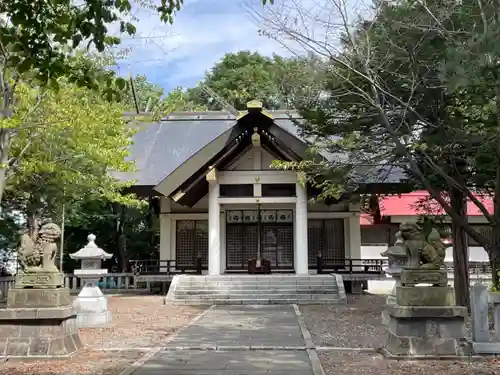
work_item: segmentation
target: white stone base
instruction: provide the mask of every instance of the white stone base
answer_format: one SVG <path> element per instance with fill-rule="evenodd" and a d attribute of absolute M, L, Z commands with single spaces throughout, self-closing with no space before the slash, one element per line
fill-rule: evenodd
<path fill-rule="evenodd" d="M 472 344 L 473 350 L 476 354 L 500 354 L 500 342 L 473 342 Z"/>
<path fill-rule="evenodd" d="M 108 309 L 107 300 L 99 288 L 98 286 L 86 285 L 75 300 L 75 305 L 77 312 L 77 324 L 78 328 L 89 327 L 101 327 L 106 325 L 111 322 L 112 317 Z"/>
<path fill-rule="evenodd" d="M 76 323 L 78 328 L 97 328 L 105 326 L 109 324 L 112 320 L 112 315 L 110 311 L 109 311 L 98 314 L 96 313 L 77 313 L 77 319 Z"/>

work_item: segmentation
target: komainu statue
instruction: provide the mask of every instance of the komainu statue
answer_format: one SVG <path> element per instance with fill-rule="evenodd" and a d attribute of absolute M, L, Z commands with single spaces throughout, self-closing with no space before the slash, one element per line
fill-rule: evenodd
<path fill-rule="evenodd" d="M 401 235 L 407 248 L 409 261 L 408 262 L 408 268 L 432 269 L 439 270 L 444 263 L 446 247 L 442 241 L 440 235 L 437 230 L 433 229 L 426 239 L 420 226 L 414 223 L 404 223 L 400 225 Z"/>
<path fill-rule="evenodd" d="M 16 285 L 21 286 L 39 286 L 56 287 L 60 286 L 62 276 L 55 264 L 55 258 L 57 254 L 57 247 L 56 240 L 60 237 L 61 233 L 60 227 L 53 223 L 48 223 L 41 226 L 36 235 L 34 241 L 28 234 L 24 234 L 21 239 L 21 244 L 18 253 L 18 260 L 20 267 L 16 280 Z"/>

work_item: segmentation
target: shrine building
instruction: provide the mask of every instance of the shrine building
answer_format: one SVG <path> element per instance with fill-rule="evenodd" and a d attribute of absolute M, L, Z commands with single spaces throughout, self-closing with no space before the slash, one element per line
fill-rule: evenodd
<path fill-rule="evenodd" d="M 143 196 L 153 196 L 159 200 L 160 238 L 159 261 L 175 261 L 175 268 L 194 269 L 199 258 L 204 274 L 215 275 L 247 271 L 249 259 L 264 259 L 269 262 L 272 274 L 276 272 L 303 275 L 316 272 L 318 253 L 326 263 L 338 264 L 361 259 L 360 204 L 342 199 L 321 203 L 310 203 L 309 199 L 319 193 L 311 187 L 300 184 L 297 172 L 289 170 L 279 170 L 272 167 L 273 160 L 299 161 L 306 157 L 309 142 L 299 135 L 296 122 L 301 120 L 297 113 L 288 111 L 265 111 L 260 102 L 249 102 L 246 111 L 237 116 L 221 111 L 172 113 L 158 122 L 139 125 L 131 150 L 131 156 L 136 164 L 137 171 L 130 174 L 120 174 L 119 178 L 136 181 L 132 190 Z M 403 173 L 390 166 L 376 166 L 363 172 L 363 179 L 359 181 L 360 192 L 376 192 L 396 190 L 403 178 Z"/>

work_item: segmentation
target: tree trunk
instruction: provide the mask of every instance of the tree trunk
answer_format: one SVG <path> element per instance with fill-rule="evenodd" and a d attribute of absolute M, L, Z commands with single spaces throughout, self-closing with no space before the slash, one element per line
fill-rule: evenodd
<path fill-rule="evenodd" d="M 128 259 L 126 238 L 125 229 L 126 213 L 126 209 L 123 205 L 115 204 L 116 222 L 116 241 L 118 252 L 118 259 L 120 267 L 120 272 L 127 272 L 128 264 Z"/>
<path fill-rule="evenodd" d="M 36 241 L 41 224 L 41 220 L 39 199 L 36 197 L 31 197 L 27 205 L 26 210 L 26 216 L 28 235 L 33 239 L 31 240 Z"/>
<path fill-rule="evenodd" d="M 6 176 L 8 160 L 8 154 L 10 146 L 10 132 L 6 129 L 0 129 L 0 204 L 2 201 L 3 193 L 5 189 L 6 181 Z"/>
<path fill-rule="evenodd" d="M 499 274 L 500 270 L 500 224 L 494 222 L 491 226 L 491 237 L 489 249 L 488 253 L 492 270 L 492 285 L 497 289 L 495 290 L 500 290 L 500 278 Z M 494 201 L 494 217 L 497 221 L 500 216 L 500 194 L 497 187 L 495 194 L 493 201 Z M 500 176 L 500 169 L 497 173 L 497 176 Z M 498 180 L 497 184 L 500 188 L 500 183 Z"/>
<path fill-rule="evenodd" d="M 496 156 L 496 176 L 494 189 L 493 206 L 493 217 L 494 221 L 491 227 L 491 236 L 489 252 L 490 262 L 492 269 L 492 282 L 494 287 L 498 290 L 500 287 L 499 279 L 500 255 L 500 133 L 497 132 L 494 143 Z M 495 72 L 496 96 L 496 115 L 497 131 L 500 131 L 500 76 L 497 68 Z M 500 1 L 497 0 L 496 18 L 497 24 L 500 24 Z"/>
<path fill-rule="evenodd" d="M 454 273 L 454 278 L 455 298 L 457 306 L 465 306 L 470 310 L 470 291 L 469 262 L 468 239 L 465 229 L 456 222 L 456 220 L 452 220 L 451 230 L 452 230 L 453 257 Z M 461 191 L 457 189 L 450 189 L 451 206 L 456 212 L 465 217 L 467 216 L 467 202 L 465 194 Z"/>
<path fill-rule="evenodd" d="M 9 156 L 9 150 L 11 145 L 12 135 L 11 129 L 5 128 L 0 128 L 0 205 L 1 203 L 6 184 L 6 174 L 8 166 Z M 0 119 L 7 119 L 12 116 L 13 88 L 8 78 L 4 75 L 5 71 L 0 71 L 0 87 L 2 87 L 2 98 L 0 98 L 0 103 L 2 103 L 2 107 L 0 109 Z"/>
<path fill-rule="evenodd" d="M 500 270 L 499 272 L 500 264 L 500 258 L 499 256 L 493 257 L 493 255 L 490 259 L 490 263 L 492 271 L 492 285 L 494 286 L 496 291 L 500 291 L 500 274 L 499 276 Z"/>

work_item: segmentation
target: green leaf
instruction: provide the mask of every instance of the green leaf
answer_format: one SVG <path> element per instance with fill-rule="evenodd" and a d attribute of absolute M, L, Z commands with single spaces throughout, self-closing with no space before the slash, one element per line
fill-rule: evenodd
<path fill-rule="evenodd" d="M 117 78 L 115 81 L 116 84 L 119 89 L 121 90 L 125 89 L 125 88 L 127 84 L 126 80 L 122 78 Z"/>
<path fill-rule="evenodd" d="M 126 23 L 125 27 L 126 31 L 129 35 L 132 35 L 136 33 L 136 28 L 133 24 L 129 23 Z"/>

